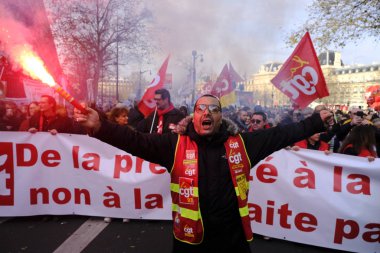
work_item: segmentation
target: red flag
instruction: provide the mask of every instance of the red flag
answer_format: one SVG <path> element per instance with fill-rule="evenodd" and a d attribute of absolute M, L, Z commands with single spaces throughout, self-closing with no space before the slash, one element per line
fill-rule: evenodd
<path fill-rule="evenodd" d="M 228 68 L 227 64 L 223 67 L 222 71 L 218 77 L 216 81 L 213 85 L 211 90 L 211 94 L 220 98 L 222 94 L 222 91 L 227 90 L 229 85 L 228 82 L 229 79 Z M 226 79 L 227 82 L 222 83 L 223 79 Z"/>
<path fill-rule="evenodd" d="M 56 47 L 45 8 L 43 0 L 13 0 L 11 1 L 4 1 L 0 6 L 0 11 L 4 12 L 0 21 L 0 27 L 5 28 L 0 31 L 0 37 L 6 45 L 6 49 L 10 49 L 16 45 L 30 44 L 44 62 L 45 66 L 57 80 L 62 73 L 61 66 L 59 62 Z"/>
<path fill-rule="evenodd" d="M 379 101 L 380 95 L 380 85 L 375 85 L 368 87 L 365 92 L 365 98 L 367 102 L 368 106 L 372 107 L 373 104 L 378 101 L 376 101 L 376 97 Z"/>
<path fill-rule="evenodd" d="M 230 79 L 232 82 L 239 83 L 244 81 L 244 79 L 236 72 L 232 66 L 231 62 L 229 62 L 229 67 Z"/>
<path fill-rule="evenodd" d="M 230 77 L 230 73 L 227 64 L 225 64 L 222 71 L 214 84 L 210 93 L 220 98 L 222 106 L 223 107 L 227 106 L 236 102 L 236 97 L 235 93 Z"/>
<path fill-rule="evenodd" d="M 171 55 L 169 55 L 164 62 L 159 70 L 157 74 L 154 78 L 151 83 L 148 87 L 138 105 L 138 109 L 143 113 L 145 117 L 149 115 L 149 114 L 153 112 L 156 106 L 156 102 L 154 100 L 155 91 L 164 87 L 166 72 L 170 56 Z"/>
<path fill-rule="evenodd" d="M 207 94 L 211 94 L 212 89 L 213 85 L 212 81 L 210 80 L 206 82 L 201 89 L 201 95 Z"/>
<path fill-rule="evenodd" d="M 0 1 L 0 11 L 1 15 L 0 24 L 0 39 L 3 49 L 10 58 L 10 62 L 14 61 L 12 51 L 17 46 L 28 44 L 31 45 L 33 49 L 43 61 L 50 74 L 58 81 L 63 72 L 62 71 L 52 33 L 43 0 L 14 0 L 10 1 Z M 23 82 L 23 76 L 19 73 L 5 69 L 3 75 L 3 79 L 8 83 L 8 87 L 6 96 L 9 98 L 26 98 Z"/>
<path fill-rule="evenodd" d="M 315 51 L 308 31 L 304 36 L 301 40 L 292 54 L 283 65 L 279 72 L 271 81 L 275 86 L 291 99 L 294 103 L 298 104 L 301 108 L 305 108 L 313 101 L 318 98 L 321 98 L 329 95 L 328 89 L 324 77 Z"/>

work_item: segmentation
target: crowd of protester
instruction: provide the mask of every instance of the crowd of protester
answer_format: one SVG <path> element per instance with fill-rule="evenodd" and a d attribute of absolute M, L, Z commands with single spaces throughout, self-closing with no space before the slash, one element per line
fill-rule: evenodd
<path fill-rule="evenodd" d="M 358 107 L 353 107 L 347 112 L 335 109 L 331 110 L 323 105 L 319 105 L 314 108 L 294 109 L 287 107 L 264 107 L 258 105 L 254 106 L 230 106 L 222 109 L 223 117 L 236 125 L 241 133 L 259 131 L 279 125 L 285 125 L 300 121 L 322 110 L 330 110 L 334 116 L 334 123 L 329 125 L 326 132 L 317 133 L 304 140 L 297 142 L 291 148 L 297 152 L 300 148 L 324 151 L 327 155 L 333 152 L 362 157 L 367 157 L 369 162 L 380 156 L 380 120 L 379 113 L 370 109 L 364 110 Z M 58 133 L 87 134 L 86 130 L 70 116 L 73 112 L 58 104 L 54 98 L 44 94 L 38 102 L 34 100 L 28 104 L 17 105 L 14 101 L 0 100 L 0 131 L 26 131 L 33 133 L 41 131 L 48 132 L 54 135 Z M 186 105 L 174 106 L 171 101 L 169 92 L 165 89 L 157 90 L 154 98 L 158 109 L 146 117 L 140 112 L 136 103 L 129 107 L 120 102 L 107 110 L 96 110 L 113 124 L 125 125 L 139 132 L 161 134 L 171 132 L 177 125 L 191 120 L 192 109 Z M 111 217 L 105 217 L 104 222 L 111 222 Z M 127 222 L 130 220 L 124 217 L 123 222 Z M 210 114 L 212 109 L 208 108 Z M 268 236 L 263 239 L 270 239 Z"/>
<path fill-rule="evenodd" d="M 334 120 L 326 127 L 327 131 L 317 133 L 303 140 L 294 143 L 291 149 L 297 151 L 302 148 L 323 151 L 327 156 L 333 152 L 367 158 L 369 162 L 380 156 L 380 120 L 379 113 L 370 109 L 363 110 L 359 107 L 351 107 L 347 113 L 337 109 L 332 109 L 320 104 L 314 108 L 296 109 L 285 107 L 274 107 L 248 106 L 230 106 L 222 109 L 223 117 L 230 122 L 234 122 L 240 133 L 260 131 L 279 125 L 285 125 L 298 122 L 315 114 L 319 114 L 323 110 L 328 110 L 334 114 Z M 17 105 L 14 101 L 0 100 L 0 131 L 27 131 L 31 133 L 41 132 L 49 132 L 53 135 L 60 133 L 87 134 L 86 130 L 70 116 L 72 112 L 57 103 L 53 97 L 44 94 L 38 102 L 34 100 L 28 104 Z M 188 123 L 191 119 L 192 109 L 185 105 L 175 106 L 171 103 L 170 93 L 165 89 L 159 89 L 155 94 L 156 110 L 145 117 L 139 110 L 136 102 L 130 107 L 120 103 L 115 105 L 107 110 L 96 109 L 102 116 L 114 124 L 125 125 L 136 131 L 147 133 L 161 134 L 170 132 L 178 126 Z M 212 113 L 215 108 L 201 104 L 204 108 L 196 108 L 200 110 Z M 111 217 L 105 217 L 104 222 L 111 222 Z M 127 222 L 130 220 L 124 217 L 123 222 Z M 263 239 L 270 239 L 268 236 Z"/>
<path fill-rule="evenodd" d="M 251 132 L 276 126 L 280 124 L 284 125 L 299 121 L 323 109 L 329 109 L 334 113 L 334 124 L 328 127 L 326 132 L 316 134 L 303 141 L 294 144 L 296 147 L 326 151 L 373 158 L 380 157 L 380 120 L 379 113 L 370 109 L 363 109 L 359 107 L 353 107 L 347 112 L 337 109 L 330 109 L 321 104 L 314 108 L 294 109 L 287 107 L 263 107 L 259 105 L 247 106 L 230 106 L 223 109 L 223 117 L 229 119 L 236 124 L 240 132 Z M 39 131 L 46 131 L 54 134 L 61 133 L 86 134 L 85 130 L 72 119 L 72 111 L 58 104 L 53 97 L 44 94 L 38 102 L 34 100 L 28 104 L 18 105 L 14 102 L 9 100 L 0 100 L 0 131 L 28 131 L 32 133 Z M 182 119 L 191 114 L 192 109 L 186 105 L 174 106 L 171 101 L 169 92 L 164 89 L 157 96 L 156 101 L 158 109 L 158 113 L 145 116 L 138 110 L 137 103 L 130 106 L 119 103 L 105 111 L 99 110 L 103 115 L 116 124 L 127 125 L 138 131 L 144 132 L 163 133 L 168 132 Z"/>

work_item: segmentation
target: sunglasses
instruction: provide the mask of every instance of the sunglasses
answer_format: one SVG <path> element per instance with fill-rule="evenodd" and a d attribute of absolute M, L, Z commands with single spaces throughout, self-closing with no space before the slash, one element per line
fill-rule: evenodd
<path fill-rule="evenodd" d="M 262 121 L 257 119 L 252 119 L 252 123 L 260 124 Z"/>
<path fill-rule="evenodd" d="M 208 105 L 204 104 L 199 104 L 195 106 L 195 111 L 198 113 L 204 113 L 207 108 L 209 112 L 213 114 L 219 113 L 221 110 L 221 108 L 217 105 L 212 104 Z"/>

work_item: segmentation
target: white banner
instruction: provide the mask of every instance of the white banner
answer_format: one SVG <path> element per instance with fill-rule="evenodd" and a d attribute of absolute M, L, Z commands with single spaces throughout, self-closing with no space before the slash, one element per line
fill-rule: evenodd
<path fill-rule="evenodd" d="M 58 134 L 54 136 L 48 133 L 41 133 L 31 134 L 27 132 L 0 132 L 0 216 L 18 216 L 48 214 L 75 214 L 106 217 L 114 217 L 138 219 L 171 219 L 170 177 L 165 168 L 142 160 L 93 138 L 81 135 Z"/>
<path fill-rule="evenodd" d="M 88 136 L 63 134 L 53 136 L 48 133 L 0 132 L 0 216 L 24 216 L 44 214 L 74 214 L 105 217 L 113 217 L 137 219 L 171 219 L 171 201 L 169 188 L 170 178 L 165 168 L 138 158 Z M 272 237 L 325 247 L 358 252 L 380 252 L 380 158 L 370 163 L 367 159 L 337 154 L 326 155 L 318 151 L 302 150 L 297 152 L 281 150 L 268 157 L 251 170 L 252 181 L 250 186 L 249 205 L 250 215 L 254 232 Z"/>
<path fill-rule="evenodd" d="M 380 158 L 371 163 L 365 158 L 336 154 L 326 155 L 322 152 L 302 149 L 301 151 L 293 151 L 281 150 L 273 154 L 261 162 L 250 171 L 254 182 L 250 184 L 249 207 L 253 231 L 262 234 L 282 239 L 325 247 L 356 252 L 380 252 Z"/>
<path fill-rule="evenodd" d="M 41 96 L 44 95 L 49 95 L 54 97 L 57 98 L 57 94 L 55 97 L 54 91 L 55 90 L 43 83 L 38 81 L 26 78 L 23 81 L 24 89 L 26 97 L 25 99 L 30 102 L 31 101 L 39 101 Z"/>

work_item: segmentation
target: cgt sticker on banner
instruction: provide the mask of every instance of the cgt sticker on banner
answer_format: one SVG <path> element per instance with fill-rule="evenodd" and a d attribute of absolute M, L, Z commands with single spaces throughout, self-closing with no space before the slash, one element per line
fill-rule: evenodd
<path fill-rule="evenodd" d="M 14 205 L 14 169 L 12 143 L 8 142 L 0 142 L 0 206 L 10 206 Z"/>

